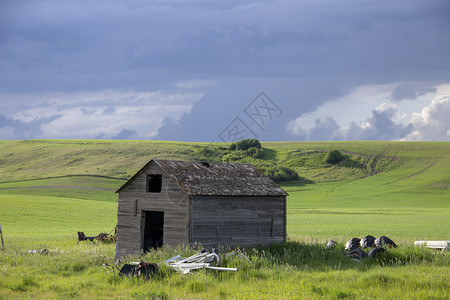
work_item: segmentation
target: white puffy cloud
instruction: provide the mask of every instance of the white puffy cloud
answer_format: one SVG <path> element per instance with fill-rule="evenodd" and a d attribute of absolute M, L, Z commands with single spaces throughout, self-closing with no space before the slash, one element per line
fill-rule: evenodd
<path fill-rule="evenodd" d="M 416 140 L 421 141 L 425 140 L 430 141 L 450 141 L 450 94 L 445 95 L 440 95 L 433 99 L 430 105 L 423 108 L 421 112 L 413 114 L 412 120 L 411 121 L 414 126 L 413 132 L 406 136 L 404 140 Z"/>
<path fill-rule="evenodd" d="M 50 123 L 62 117 L 62 115 L 58 114 L 51 115 L 42 117 L 37 116 L 29 121 L 24 121 L 20 119 L 14 119 L 6 117 L 7 116 L 0 115 L 0 138 L 7 139 L 17 138 L 20 139 L 28 139 L 38 137 L 42 137 L 44 134 L 42 130 L 42 126 L 46 124 Z"/>
<path fill-rule="evenodd" d="M 346 140 L 397 140 L 402 138 L 412 131 L 412 124 L 403 125 L 394 121 L 397 114 L 397 106 L 389 103 L 384 103 L 372 111 L 372 115 L 360 124 L 352 123 L 346 133 Z"/>
<path fill-rule="evenodd" d="M 428 92 L 408 93 L 408 99 L 399 97 L 393 100 L 392 96 L 399 86 L 414 86 L 407 83 L 380 86 L 370 86 L 360 87 L 338 99 L 325 103 L 313 112 L 304 114 L 288 124 L 287 130 L 304 140 L 417 140 L 446 141 L 450 140 L 450 83 L 426 88 Z M 369 112 L 370 107 L 376 107 Z"/>
<path fill-rule="evenodd" d="M 293 128 L 294 132 L 301 137 L 307 140 L 318 140 L 322 141 L 331 140 L 396 140 L 402 138 L 406 135 L 411 132 L 411 123 L 405 126 L 394 122 L 394 120 L 397 114 L 397 110 L 396 106 L 388 103 L 384 103 L 372 111 L 372 115 L 363 121 L 358 123 L 352 121 L 349 127 L 345 128 L 339 125 L 336 120 L 329 116 L 315 120 L 314 126 L 305 128 L 297 126 Z"/>
<path fill-rule="evenodd" d="M 193 103 L 204 94 L 199 93 L 136 92 L 131 90 L 105 90 L 105 91 L 71 93 L 42 93 L 30 95 L 16 94 L 0 94 L 0 99 L 7 99 L 3 114 L 0 118 L 0 139 L 19 138 L 115 138 L 127 139 L 129 138 L 148 139 L 156 135 L 163 120 L 167 117 L 177 119 L 184 113 L 189 112 Z M 12 136 L 7 128 L 12 128 Z"/>

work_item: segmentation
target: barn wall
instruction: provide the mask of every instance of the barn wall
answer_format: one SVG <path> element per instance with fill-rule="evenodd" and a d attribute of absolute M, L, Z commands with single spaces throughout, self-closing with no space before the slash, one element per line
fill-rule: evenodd
<path fill-rule="evenodd" d="M 164 244 L 174 245 L 182 243 L 188 243 L 189 227 L 189 198 L 181 188 L 177 185 L 176 181 L 163 172 L 156 163 L 152 163 L 137 176 L 124 188 L 119 192 L 118 211 L 118 245 L 117 254 L 119 257 L 139 252 L 143 249 L 143 232 L 142 211 L 164 211 Z M 146 192 L 146 174 L 162 174 L 162 188 L 161 193 L 150 193 Z"/>
<path fill-rule="evenodd" d="M 286 241 L 286 205 L 285 196 L 244 197 L 224 196 L 193 196 L 190 203 L 192 214 L 190 225 L 191 229 L 190 244 L 197 242 L 207 246 L 227 245 L 234 246 L 254 246 Z"/>

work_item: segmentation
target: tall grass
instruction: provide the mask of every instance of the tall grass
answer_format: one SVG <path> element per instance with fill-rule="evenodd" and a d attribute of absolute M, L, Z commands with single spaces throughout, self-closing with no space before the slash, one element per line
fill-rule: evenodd
<path fill-rule="evenodd" d="M 12 239 L 5 251 L 0 251 L 0 260 L 2 267 L 0 274 L 0 298 L 37 298 L 41 299 L 60 298 L 115 298 L 148 299 L 196 298 L 209 299 L 229 298 L 237 299 L 336 298 L 418 298 L 446 299 L 449 295 L 448 271 L 450 260 L 450 254 L 423 248 L 402 247 L 389 250 L 380 258 L 355 261 L 344 255 L 343 244 L 333 249 L 326 249 L 323 244 L 312 245 L 303 243 L 291 242 L 253 249 L 237 251 L 238 255 L 224 256 L 230 249 L 219 249 L 222 258 L 222 266 L 239 268 L 237 272 L 224 272 L 208 270 L 200 270 L 188 275 L 179 274 L 162 264 L 157 275 L 148 281 L 131 278 L 120 278 L 117 273 L 103 267 L 104 263 L 114 265 L 114 244 L 86 243 L 78 245 L 68 240 L 57 245 L 52 243 L 39 245 L 49 249 L 49 255 L 27 254 L 26 250 L 30 247 L 26 241 Z M 186 257 L 201 249 L 182 246 L 174 247 L 166 247 L 133 257 L 128 257 L 125 262 L 142 260 L 159 263 L 177 254 Z"/>

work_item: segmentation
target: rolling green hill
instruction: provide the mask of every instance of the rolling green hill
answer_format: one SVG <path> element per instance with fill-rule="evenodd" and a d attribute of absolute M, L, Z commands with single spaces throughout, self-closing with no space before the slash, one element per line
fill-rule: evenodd
<path fill-rule="evenodd" d="M 290 237 L 296 239 L 345 239 L 350 236 L 386 234 L 408 241 L 421 238 L 449 239 L 450 159 L 450 143 L 441 142 L 263 142 L 264 157 L 260 159 L 245 157 L 238 161 L 250 162 L 258 166 L 277 165 L 290 168 L 300 174 L 300 180 L 280 183 L 290 195 L 288 199 L 288 232 Z M 73 218 L 77 220 L 68 222 L 84 224 L 85 230 L 107 229 L 115 224 L 117 201 L 116 189 L 152 158 L 168 159 L 220 161 L 229 151 L 226 144 L 189 143 L 157 141 L 48 140 L 28 140 L 24 141 L 0 141 L 0 203 L 3 208 L 0 212 L 0 224 L 18 236 L 34 232 L 55 231 L 53 223 L 39 218 L 21 219 L 21 212 L 28 207 L 33 207 L 29 213 L 39 215 L 46 214 L 56 222 Z M 338 164 L 328 164 L 323 161 L 327 151 L 338 149 L 346 158 Z M 90 215 L 64 213 L 58 212 L 59 206 L 65 206 L 67 210 L 81 212 L 89 209 Z M 74 228 L 70 226 L 62 226 L 59 230 L 60 234 L 67 235 L 73 232 Z M 45 200 L 52 201 L 52 206 L 35 204 Z M 83 218 L 94 218 L 97 222 L 83 222 Z"/>
<path fill-rule="evenodd" d="M 152 158 L 187 160 L 207 160 L 220 161 L 226 152 L 226 144 L 191 143 L 159 141 L 107 141 L 85 140 L 26 140 L 24 141 L 0 141 L 0 182 L 9 182 L 75 175 L 80 176 L 98 176 L 125 180 Z M 448 184 L 449 175 L 443 172 L 450 164 L 450 143 L 442 142 L 272 142 L 263 144 L 265 154 L 263 159 L 249 159 L 254 164 L 274 162 L 294 168 L 302 177 L 318 182 L 356 179 L 382 171 L 395 169 L 399 176 L 398 180 L 404 180 L 419 173 L 436 174 L 429 180 L 438 186 Z M 322 162 L 327 151 L 336 149 L 342 151 L 348 159 L 341 165 L 329 165 Z"/>
<path fill-rule="evenodd" d="M 230 152 L 227 145 L 152 141 L 110 141 L 32 140 L 28 141 L 0 141 L 0 219 L 6 246 L 0 253 L 0 299 L 27 298 L 40 299 L 97 298 L 150 299 L 274 299 L 278 298 L 323 299 L 397 298 L 408 299 L 449 299 L 449 254 L 411 246 L 414 240 L 450 240 L 450 143 L 434 142 L 423 143 L 397 142 L 283 142 L 263 143 L 263 155 L 261 159 Z M 264 169 L 280 170 L 285 167 L 298 173 L 299 180 L 279 183 L 289 193 L 287 217 L 289 239 L 299 242 L 274 245 L 262 250 L 246 252 L 246 260 L 236 256 L 224 261 L 224 266 L 237 267 L 239 272 L 198 272 L 193 275 L 174 274 L 163 266 L 157 276 L 148 281 L 124 279 L 102 267 L 103 262 L 114 263 L 114 244 L 84 242 L 77 245 L 77 231 L 83 231 L 89 236 L 112 230 L 117 222 L 117 188 L 152 158 L 214 161 L 231 160 L 250 162 Z M 356 261 L 344 256 L 344 243 L 352 237 L 362 237 L 370 234 L 376 236 L 387 235 L 400 247 L 388 250 L 381 258 Z M 188 256 L 198 250 L 180 246 L 162 248 L 128 259 L 135 261 L 161 262 L 177 254 Z M 335 165 L 324 162 L 328 151 L 338 149 L 345 158 Z M 29 255 L 27 249 L 49 249 L 49 255 Z M 331 238 L 340 243 L 336 249 L 325 249 L 325 242 Z"/>

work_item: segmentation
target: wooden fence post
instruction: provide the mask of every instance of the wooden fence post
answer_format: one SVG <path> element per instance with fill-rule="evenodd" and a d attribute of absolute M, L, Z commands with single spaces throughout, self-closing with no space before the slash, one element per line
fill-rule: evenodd
<path fill-rule="evenodd" d="M 1 238 L 2 248 L 4 251 L 4 243 L 2 231 L 1 226 L 0 224 L 0 234 Z"/>

